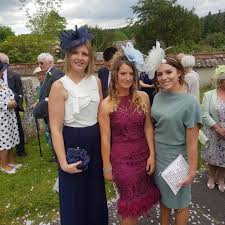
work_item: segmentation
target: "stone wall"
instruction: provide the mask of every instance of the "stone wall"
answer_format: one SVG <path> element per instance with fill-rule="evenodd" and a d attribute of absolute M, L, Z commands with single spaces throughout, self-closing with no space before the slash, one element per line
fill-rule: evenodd
<path fill-rule="evenodd" d="M 29 77 L 36 76 L 32 74 L 35 68 L 38 67 L 38 64 L 34 63 L 33 64 L 29 63 L 23 64 L 10 64 L 9 67 L 12 70 L 20 74 L 24 78 L 28 76 Z M 95 62 L 95 71 L 96 73 L 103 64 L 103 60 L 99 60 Z M 64 62 L 58 62 L 54 64 L 58 69 L 63 70 L 64 64 Z"/>
<path fill-rule="evenodd" d="M 28 138 L 35 137 L 37 136 L 37 132 L 35 120 L 33 116 L 33 112 L 32 105 L 36 102 L 36 98 L 37 94 L 36 91 L 33 86 L 32 79 L 30 78 L 24 78 L 26 79 L 22 79 L 23 88 L 24 92 L 25 110 L 21 117 L 22 119 L 22 124 L 24 132 L 25 138 L 25 142 L 26 142 Z M 41 131 L 41 133 L 44 129 L 44 122 L 41 120 L 38 121 Z"/>

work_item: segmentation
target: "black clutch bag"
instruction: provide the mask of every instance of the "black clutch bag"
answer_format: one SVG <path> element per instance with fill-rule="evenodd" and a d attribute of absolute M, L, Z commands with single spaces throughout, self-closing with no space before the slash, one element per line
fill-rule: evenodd
<path fill-rule="evenodd" d="M 67 150 L 66 159 L 67 157 L 67 162 L 70 164 L 75 163 L 79 161 L 83 162 L 77 166 L 77 169 L 83 170 L 87 170 L 88 169 L 88 165 L 90 161 L 90 156 L 88 155 L 86 150 L 78 147 L 74 148 L 68 148 Z"/>

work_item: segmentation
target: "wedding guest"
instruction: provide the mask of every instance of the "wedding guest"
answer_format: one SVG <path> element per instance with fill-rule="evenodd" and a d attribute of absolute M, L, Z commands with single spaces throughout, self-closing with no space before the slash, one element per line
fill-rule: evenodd
<path fill-rule="evenodd" d="M 187 89 L 189 93 L 195 96 L 198 101 L 200 101 L 200 79 L 198 74 L 193 69 L 193 68 L 195 64 L 195 57 L 192 55 L 184 55 L 181 60 L 181 64 L 182 64 L 185 70 L 185 72 L 184 81 L 185 81 L 187 85 Z"/>
<path fill-rule="evenodd" d="M 42 84 L 42 88 L 41 88 L 39 100 L 35 107 L 33 112 L 35 119 L 44 119 L 47 125 L 48 125 L 48 98 L 51 88 L 52 84 L 57 80 L 61 78 L 64 74 L 63 72 L 57 69 L 54 65 L 54 59 L 52 55 L 48 53 L 41 53 L 37 58 L 39 66 L 40 66 L 41 70 L 45 72 L 45 78 Z"/>
<path fill-rule="evenodd" d="M 49 94 L 53 83 L 57 80 L 61 78 L 64 74 L 61 70 L 57 69 L 54 65 L 54 59 L 52 55 L 48 53 L 41 53 L 37 58 L 39 66 L 44 73 L 45 71 L 45 78 L 43 81 L 40 91 L 39 99 L 33 110 L 33 115 L 36 120 L 40 119 L 44 119 L 46 126 L 47 133 L 48 132 L 50 132 L 49 123 L 48 100 Z M 52 145 L 50 145 L 52 152 L 52 158 L 48 161 L 50 162 L 54 162 L 56 161 L 54 153 L 54 148 L 53 150 Z M 48 138 L 51 139 L 51 133 Z M 50 141 L 49 144 L 51 144 Z"/>
<path fill-rule="evenodd" d="M 100 146 L 100 134 L 97 117 L 99 104 L 102 97 L 101 83 L 99 79 L 93 75 L 93 63 L 94 55 L 90 41 L 92 36 L 84 26 L 74 31 L 72 30 L 62 32 L 60 37 L 61 41 L 61 47 L 65 55 L 65 76 L 61 78 L 53 84 L 50 94 L 49 101 L 49 117 L 53 144 L 59 163 L 59 183 L 60 211 L 61 225 L 108 225 L 108 218 L 107 205 L 102 167 L 101 151 Z M 78 162 L 74 154 L 78 154 L 81 158 Z"/>
<path fill-rule="evenodd" d="M 3 72 L 8 68 L 8 64 L 1 61 L 0 62 L 0 159 L 0 163 L 1 165 L 0 170 L 7 174 L 13 174 L 17 171 L 15 170 L 23 165 L 19 164 L 16 164 L 15 160 L 12 153 L 12 148 L 19 144 L 19 134 L 15 110 L 17 106 L 12 90 L 7 86 L 3 80 Z"/>
<path fill-rule="evenodd" d="M 197 148 L 198 140 L 199 124 L 201 124 L 201 115 L 199 103 L 197 102 L 196 98 L 189 94 L 184 86 L 184 68 L 176 58 L 167 57 L 159 59 L 155 74 L 156 84 L 158 85 L 159 91 L 155 96 L 152 108 L 152 118 L 154 122 L 155 133 L 156 169 L 154 175 L 155 181 L 161 193 L 160 212 L 160 225 L 170 225 L 170 219 L 171 209 L 175 209 L 175 216 L 176 224 L 183 225 L 188 225 L 189 211 L 188 207 L 191 201 L 191 184 L 196 173 L 197 167 L 198 152 Z M 188 175 L 176 185 L 182 186 L 176 196 L 162 177 L 161 174 L 169 164 L 173 162 L 180 154 L 186 159 L 189 166 Z"/>
<path fill-rule="evenodd" d="M 203 116 L 202 115 L 203 121 L 203 125 L 204 125 L 203 129 L 206 135 L 209 140 L 209 146 L 203 146 L 201 153 L 202 159 L 208 163 L 208 178 L 207 187 L 210 189 L 214 189 L 216 182 L 216 173 L 218 178 L 218 187 L 221 192 L 225 192 L 225 180 L 224 182 L 225 176 L 225 65 L 221 65 L 216 68 L 215 73 L 213 79 L 216 85 L 216 89 L 211 90 L 204 93 L 202 104 Z"/>
<path fill-rule="evenodd" d="M 141 88 L 140 89 L 140 90 L 145 92 L 148 94 L 150 101 L 151 106 L 153 103 L 154 96 L 156 92 L 155 86 L 154 83 L 154 79 L 149 79 L 148 75 L 144 72 L 140 73 L 139 83 Z"/>
<path fill-rule="evenodd" d="M 181 52 L 177 54 L 176 58 L 177 58 L 180 63 L 182 59 L 185 55 L 185 53 Z"/>
<path fill-rule="evenodd" d="M 38 96 L 38 100 L 32 105 L 32 108 L 36 108 L 34 107 L 38 104 L 40 96 L 40 95 L 42 92 L 43 85 L 46 75 L 46 71 L 41 70 L 41 67 L 38 67 L 34 69 L 33 74 L 34 76 L 35 74 L 39 82 L 39 85 L 37 85 L 36 90 Z M 45 125 L 45 129 L 46 143 L 51 147 L 52 147 L 51 138 L 50 129 L 49 131 L 49 127 L 46 123 Z M 36 121 L 37 123 L 39 122 L 37 121 Z"/>
<path fill-rule="evenodd" d="M 19 74 L 7 68 L 3 73 L 3 78 L 4 82 L 12 91 L 13 92 L 16 103 L 15 113 L 16 113 L 17 122 L 19 130 L 19 139 L 20 141 L 18 145 L 16 145 L 16 152 L 17 156 L 22 157 L 26 156 L 25 148 L 24 133 L 21 121 L 21 118 L 20 113 L 24 111 L 23 104 L 23 90 L 21 78 Z M 9 63 L 9 58 L 6 54 L 2 53 L 0 53 L 0 60 L 4 63 L 10 64 Z"/>
<path fill-rule="evenodd" d="M 119 193 L 118 208 L 118 212 L 122 219 L 121 225 L 133 225 L 137 224 L 137 220 L 141 215 L 146 215 L 151 208 L 156 204 L 160 196 L 158 189 L 154 186 L 152 177 L 155 167 L 155 152 L 153 136 L 154 131 L 150 117 L 151 112 L 149 99 L 146 93 L 137 90 L 138 80 L 137 70 L 134 62 L 129 61 L 127 57 L 123 53 L 117 52 L 112 67 L 112 74 L 111 83 L 109 91 L 109 96 L 102 101 L 99 112 L 99 120 L 101 132 L 101 141 L 104 177 L 109 180 L 113 180 L 116 184 Z"/>
<path fill-rule="evenodd" d="M 41 94 L 43 84 L 46 74 L 46 72 L 41 70 L 41 69 L 42 68 L 38 67 L 34 69 L 33 74 L 34 75 L 36 76 L 39 82 L 39 83 L 36 88 L 36 91 L 38 95 L 39 98 L 40 96 L 40 92 Z"/>
<path fill-rule="evenodd" d="M 98 76 L 101 81 L 103 97 L 104 99 L 108 94 L 108 90 L 111 78 L 111 71 L 112 61 L 113 55 L 117 52 L 117 48 L 113 47 L 109 47 L 105 49 L 103 53 L 104 65 L 98 72 Z"/>

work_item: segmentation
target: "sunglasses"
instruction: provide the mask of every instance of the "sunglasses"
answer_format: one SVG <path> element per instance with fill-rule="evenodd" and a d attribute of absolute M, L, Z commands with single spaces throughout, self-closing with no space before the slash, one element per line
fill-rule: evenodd
<path fill-rule="evenodd" d="M 39 65 L 43 65 L 45 63 L 43 62 L 38 62 Z"/>

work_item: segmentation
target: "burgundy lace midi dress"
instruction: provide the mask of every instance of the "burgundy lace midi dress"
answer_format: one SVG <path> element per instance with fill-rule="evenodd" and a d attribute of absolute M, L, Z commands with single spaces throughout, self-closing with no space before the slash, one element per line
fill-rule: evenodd
<path fill-rule="evenodd" d="M 139 216 L 148 214 L 150 209 L 156 204 L 160 197 L 159 191 L 153 183 L 152 176 L 149 176 L 146 171 L 146 165 L 149 155 L 149 151 L 144 131 L 145 115 L 143 111 L 138 112 L 132 103 L 129 96 L 120 97 L 120 102 L 116 111 L 112 112 L 110 116 L 111 135 L 112 139 L 111 158 L 113 179 L 116 184 L 119 193 L 118 208 L 118 214 L 123 217 L 121 218 L 132 217 L 138 218 Z"/>

